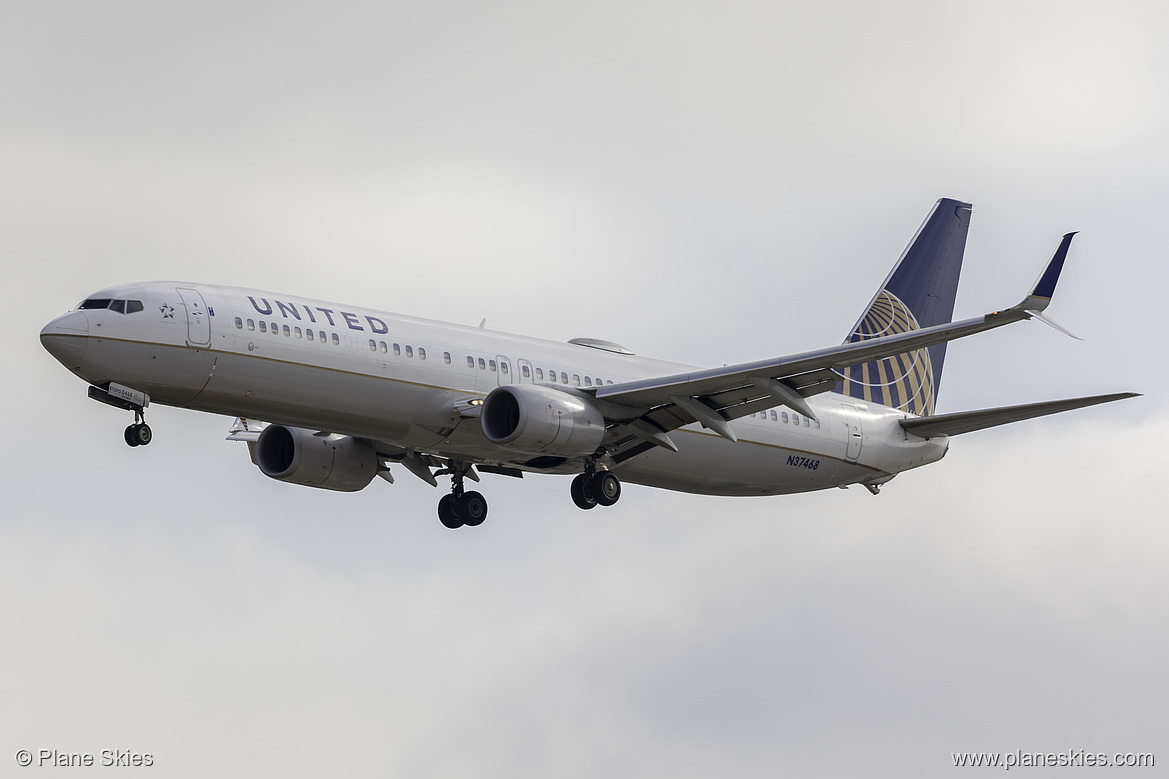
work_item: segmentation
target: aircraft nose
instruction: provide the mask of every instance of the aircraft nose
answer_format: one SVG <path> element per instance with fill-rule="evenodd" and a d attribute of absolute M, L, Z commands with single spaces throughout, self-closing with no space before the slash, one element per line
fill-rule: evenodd
<path fill-rule="evenodd" d="M 86 315 L 80 311 L 72 311 L 51 321 L 41 330 L 40 337 L 43 346 L 49 353 L 66 367 L 72 370 L 78 369 L 84 356 L 87 347 L 89 327 Z"/>

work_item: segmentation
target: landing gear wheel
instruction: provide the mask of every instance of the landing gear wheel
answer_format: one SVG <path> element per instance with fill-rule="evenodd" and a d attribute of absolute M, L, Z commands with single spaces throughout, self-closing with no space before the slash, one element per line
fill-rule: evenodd
<path fill-rule="evenodd" d="M 488 507 L 485 499 L 479 492 L 471 491 L 463 494 L 457 501 L 457 513 L 462 519 L 466 526 L 474 527 L 482 524 L 487 515 Z"/>
<path fill-rule="evenodd" d="M 585 474 L 580 474 L 572 481 L 570 492 L 572 499 L 577 506 L 582 509 L 587 510 L 594 508 L 598 503 L 598 501 L 587 487 L 587 480 Z"/>
<path fill-rule="evenodd" d="M 450 529 L 457 529 L 463 526 L 464 521 L 456 511 L 456 500 L 454 494 L 449 494 L 442 497 L 438 504 L 438 514 L 441 524 Z"/>
<path fill-rule="evenodd" d="M 608 471 L 598 471 L 588 482 L 588 492 L 595 497 L 596 503 L 603 506 L 610 506 L 615 504 L 621 496 L 621 484 L 618 478 L 612 473 Z"/>
<path fill-rule="evenodd" d="M 143 422 L 137 422 L 125 428 L 124 437 L 127 444 L 132 447 L 140 446 L 149 444 L 152 440 L 152 430 Z"/>

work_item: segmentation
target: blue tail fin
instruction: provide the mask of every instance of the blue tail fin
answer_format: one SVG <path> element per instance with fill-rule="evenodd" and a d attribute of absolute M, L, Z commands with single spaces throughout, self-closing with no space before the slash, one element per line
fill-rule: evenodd
<path fill-rule="evenodd" d="M 851 332 L 845 342 L 855 342 L 892 334 L 905 332 L 951 322 L 971 213 L 971 205 L 952 199 L 941 199 L 936 204 Z M 837 384 L 837 392 L 923 416 L 933 415 L 947 344 L 940 344 L 852 367 L 843 370 L 844 380 Z"/>

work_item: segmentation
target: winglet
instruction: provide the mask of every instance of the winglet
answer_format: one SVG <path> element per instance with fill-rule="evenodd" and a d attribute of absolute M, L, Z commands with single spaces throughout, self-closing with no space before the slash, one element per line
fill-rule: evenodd
<path fill-rule="evenodd" d="M 1027 311 L 1035 311 L 1042 312 L 1049 305 L 1065 261 L 1072 239 L 1077 232 L 1071 232 L 1064 235 L 1059 246 L 1027 297 L 1015 308 Z"/>
<path fill-rule="evenodd" d="M 1066 329 L 1050 317 L 1037 310 L 1027 310 L 1026 313 L 1035 319 L 1042 322 L 1055 330 L 1068 336 L 1076 340 L 1083 340 Z"/>

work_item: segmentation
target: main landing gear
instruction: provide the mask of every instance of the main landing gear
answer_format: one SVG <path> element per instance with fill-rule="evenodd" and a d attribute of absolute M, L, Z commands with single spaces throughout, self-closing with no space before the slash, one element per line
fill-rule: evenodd
<path fill-rule="evenodd" d="M 470 466 L 465 466 L 459 463 L 452 463 L 450 468 L 435 474 L 440 475 L 447 473 L 452 477 L 452 493 L 444 496 L 438 503 L 438 515 L 441 523 L 447 528 L 456 529 L 465 526 L 475 527 L 483 523 L 486 518 L 488 510 L 487 503 L 483 495 L 475 491 L 464 491 L 464 477 Z"/>
<path fill-rule="evenodd" d="M 590 460 L 586 465 L 585 472 L 575 477 L 571 485 L 570 494 L 575 504 L 581 509 L 588 510 L 598 505 L 605 506 L 614 505 L 619 499 L 621 495 L 621 483 L 617 476 L 608 470 L 597 470 L 595 461 Z"/>
<path fill-rule="evenodd" d="M 144 417 L 143 412 L 139 409 L 135 409 L 135 423 L 126 428 L 124 434 L 124 439 L 129 446 L 134 447 L 148 445 L 152 440 L 152 433 L 151 429 L 144 421 Z"/>
<path fill-rule="evenodd" d="M 483 495 L 475 491 L 464 491 L 464 480 L 472 465 L 451 461 L 448 467 L 435 472 L 434 476 L 450 475 L 452 481 L 451 492 L 440 499 L 437 509 L 438 516 L 442 525 L 452 530 L 465 526 L 475 527 L 483 523 L 487 516 L 488 508 L 486 500 Z M 615 474 L 605 469 L 598 469 L 595 457 L 586 461 L 585 472 L 574 478 L 571 485 L 571 497 L 579 508 L 587 510 L 599 506 L 612 506 L 619 500 L 622 490 L 621 482 Z"/>

